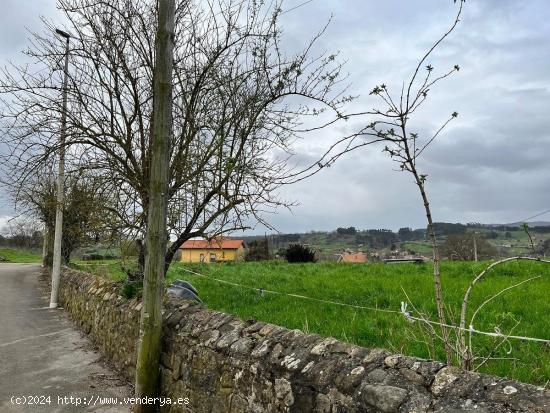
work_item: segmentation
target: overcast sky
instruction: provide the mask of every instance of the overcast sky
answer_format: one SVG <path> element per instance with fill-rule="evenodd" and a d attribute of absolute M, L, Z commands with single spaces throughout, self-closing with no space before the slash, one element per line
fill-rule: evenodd
<path fill-rule="evenodd" d="M 497 223 L 518 221 L 550 208 L 550 134 L 548 126 L 550 110 L 550 4 L 547 0 L 467 0 L 460 25 L 449 40 L 438 50 L 430 61 L 437 70 L 460 64 L 460 73 L 437 86 L 423 111 L 414 118 L 411 127 L 422 133 L 432 131 L 455 110 L 461 115 L 433 145 L 419 164 L 421 170 L 429 175 L 427 187 L 436 221 Z M 339 51 L 349 73 L 353 95 L 360 95 L 353 108 L 372 109 L 374 100 L 368 94 L 376 84 L 384 83 L 397 94 L 402 81 L 409 77 L 419 58 L 451 23 L 456 9 L 452 0 L 314 0 L 283 16 L 285 44 L 294 47 L 303 44 L 333 15 L 332 22 L 318 50 Z M 369 147 L 347 156 L 309 180 L 284 189 L 282 197 L 300 203 L 290 212 L 283 210 L 268 219 L 282 232 L 299 232 L 311 230 L 330 230 L 340 226 L 354 226 L 361 229 L 374 228 L 425 227 L 425 221 L 418 191 L 407 174 L 394 171 L 395 165 L 382 153 L 380 147 Z M 26 46 L 27 30 L 40 30 L 40 15 L 59 20 L 54 0 L 1 0 L 0 29 L 0 62 L 21 60 L 20 51 Z M 298 144 L 297 151 L 302 159 L 313 159 L 343 128 L 314 134 Z M 0 207 L 0 217 L 13 214 L 13 207 L 3 198 Z M 305 0 L 286 0 L 287 10 Z M 550 213 L 536 219 L 550 221 Z M 360 125 L 353 123 L 347 129 Z"/>

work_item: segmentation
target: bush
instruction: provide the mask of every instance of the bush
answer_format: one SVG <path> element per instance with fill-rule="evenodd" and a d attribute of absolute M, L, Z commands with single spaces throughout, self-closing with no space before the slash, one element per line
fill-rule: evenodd
<path fill-rule="evenodd" d="M 127 280 L 122 284 L 122 285 L 120 289 L 120 294 L 124 297 L 128 299 L 131 299 L 137 297 L 141 297 L 142 291 L 143 286 L 141 282 L 134 282 Z"/>
<path fill-rule="evenodd" d="M 543 255 L 547 255 L 550 254 L 550 238 L 548 239 L 547 239 L 540 245 L 539 249 L 539 253 Z"/>
<path fill-rule="evenodd" d="M 85 261 L 95 261 L 110 260 L 118 258 L 116 255 L 110 254 L 102 254 L 95 252 L 94 253 L 90 253 L 82 255 L 82 260 Z"/>
<path fill-rule="evenodd" d="M 83 261 L 90 261 L 103 260 L 103 256 L 101 254 L 94 252 L 92 253 L 88 253 L 83 255 L 82 258 Z"/>
<path fill-rule="evenodd" d="M 286 260 L 290 263 L 317 262 L 316 261 L 315 253 L 309 247 L 299 244 L 291 244 L 285 251 L 284 255 Z"/>
<path fill-rule="evenodd" d="M 252 241 L 248 243 L 244 258 L 246 262 L 260 261 L 264 261 L 269 260 L 270 256 L 269 255 L 269 246 L 267 238 L 264 239 Z"/>

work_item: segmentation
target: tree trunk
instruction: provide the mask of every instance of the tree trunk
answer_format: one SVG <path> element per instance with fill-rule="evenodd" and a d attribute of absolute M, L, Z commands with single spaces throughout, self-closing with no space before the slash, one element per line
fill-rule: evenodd
<path fill-rule="evenodd" d="M 145 269 L 145 258 L 146 254 L 145 250 L 145 246 L 144 242 L 140 239 L 139 239 L 135 242 L 137 242 L 139 248 L 138 265 L 138 272 L 142 274 L 144 273 Z"/>
<path fill-rule="evenodd" d="M 153 117 L 153 132 L 151 142 L 151 167 L 149 187 L 149 202 L 146 239 L 146 253 L 144 277 L 143 302 L 140 324 L 140 332 L 136 370 L 136 398 L 157 397 L 159 389 L 159 366 L 161 350 L 162 316 L 162 300 L 164 288 L 165 258 L 167 243 L 167 210 L 170 136 L 172 131 L 172 82 L 175 0 L 158 0 L 158 25 L 156 37 L 156 54 L 153 93 L 154 98 Z M 159 406 L 138 403 L 135 410 L 139 413 L 155 412 Z"/>
<path fill-rule="evenodd" d="M 72 252 L 72 247 L 70 247 L 67 245 L 62 245 L 62 264 L 68 266 L 70 263 L 70 259 Z"/>
<path fill-rule="evenodd" d="M 180 236 L 177 240 L 173 242 L 167 250 L 165 258 L 165 273 L 168 271 L 169 267 L 178 251 L 181 245 L 190 238 L 190 234 L 185 234 L 185 236 Z"/>
<path fill-rule="evenodd" d="M 447 322 L 445 311 L 445 306 L 443 296 L 440 271 L 440 260 L 437 242 L 437 239 L 430 206 L 422 178 L 419 177 L 413 165 L 413 174 L 419 187 L 423 201 L 427 220 L 428 222 L 428 234 L 431 240 L 433 251 L 433 274 L 435 293 L 436 302 L 438 314 L 438 320 L 441 325 L 441 332 L 444 343 L 445 352 L 448 366 L 452 364 L 453 351 L 449 341 L 449 329 L 443 325 Z"/>
<path fill-rule="evenodd" d="M 46 268 L 51 268 L 53 264 L 53 256 L 54 234 L 54 225 L 50 225 L 46 227 L 45 236 L 45 244 L 46 249 L 45 253 L 43 257 L 43 266 Z"/>

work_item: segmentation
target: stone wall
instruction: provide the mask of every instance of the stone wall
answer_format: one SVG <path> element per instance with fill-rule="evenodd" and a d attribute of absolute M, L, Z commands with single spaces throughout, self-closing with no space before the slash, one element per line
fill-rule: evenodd
<path fill-rule="evenodd" d="M 469 412 L 476 413 L 499 412 L 550 412 L 550 392 L 536 387 L 485 375 L 460 371 L 437 362 L 396 355 L 380 349 L 369 349 L 256 321 L 244 321 L 230 315 L 208 310 L 196 304 L 169 299 L 165 302 L 162 366 L 162 392 L 164 396 L 189 398 L 188 411 L 180 407 L 164 408 L 170 412 L 320 412 L 444 412 L 448 413 Z M 137 336 L 141 304 L 135 300 L 127 300 L 119 296 L 115 285 L 91 275 L 73 271 L 64 271 L 59 298 L 70 316 L 90 337 L 111 362 L 129 379 L 133 379 Z"/>

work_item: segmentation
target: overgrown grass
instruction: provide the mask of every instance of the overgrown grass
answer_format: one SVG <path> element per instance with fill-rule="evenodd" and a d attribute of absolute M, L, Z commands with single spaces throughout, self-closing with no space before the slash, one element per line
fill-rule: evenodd
<path fill-rule="evenodd" d="M 108 278 L 114 281 L 121 281 L 126 279 L 126 273 L 123 268 L 124 266 L 119 259 L 114 259 L 112 260 L 107 260 L 87 261 L 77 260 L 70 263 L 72 267 L 82 271 L 86 271 L 103 277 Z"/>
<path fill-rule="evenodd" d="M 1 257 L 12 263 L 42 263 L 42 258 L 41 254 L 33 251 L 7 248 L 2 248 L 0 251 L 0 257 Z"/>
<path fill-rule="evenodd" d="M 350 308 L 282 295 L 260 294 L 256 289 L 270 290 L 367 307 L 399 311 L 401 301 L 406 301 L 405 292 L 417 308 L 435 317 L 436 312 L 430 264 L 385 265 L 380 263 L 356 264 L 323 263 L 292 264 L 276 261 L 259 263 L 234 263 L 191 265 L 178 263 L 172 265 L 167 276 L 167 284 L 178 278 L 192 282 L 198 289 L 201 297 L 209 308 L 234 314 L 244 319 L 256 319 L 311 333 L 329 336 L 367 347 L 383 347 L 399 353 L 427 358 L 444 359 L 441 346 L 432 355 L 423 341 L 428 340 L 417 323 L 411 324 L 400 314 Z M 475 321 L 475 329 L 493 332 L 495 327 L 517 335 L 550 339 L 550 265 L 534 262 L 511 262 L 495 269 L 476 288 L 471 299 L 470 314 L 484 301 L 499 291 L 539 274 L 541 278 L 506 292 L 486 305 Z M 492 360 L 483 365 L 479 371 L 545 386 L 550 379 L 550 345 L 513 341 L 501 347 L 491 356 L 513 360 Z M 443 285 L 446 302 L 455 320 L 459 318 L 459 311 L 464 292 L 471 281 L 488 263 L 444 262 L 442 268 Z M 104 261 L 76 263 L 79 268 L 119 281 L 126 277 L 119 260 Z M 477 335 L 473 342 L 476 355 L 488 355 L 499 341 Z M 213 278 L 247 286 L 239 287 L 217 282 Z M 184 270 L 195 271 L 205 276 L 194 275 Z"/>
<path fill-rule="evenodd" d="M 384 347 L 404 354 L 444 359 L 440 347 L 435 354 L 430 354 L 422 341 L 426 339 L 417 324 L 412 324 L 399 314 L 349 308 L 281 295 L 259 294 L 254 288 L 260 288 L 351 304 L 399 311 L 401 301 L 406 301 L 405 291 L 416 307 L 435 316 L 436 312 L 431 274 L 431 265 L 338 264 L 334 263 L 310 264 L 289 264 L 278 262 L 261 263 L 230 263 L 210 265 L 194 265 L 174 264 L 169 271 L 167 282 L 179 278 L 192 282 L 198 289 L 201 297 L 210 308 L 234 314 L 245 319 L 256 319 L 337 338 L 364 346 Z M 534 276 L 541 275 L 540 279 L 504 293 L 486 306 L 476 320 L 475 327 L 480 330 L 493 331 L 497 326 L 505 333 L 515 326 L 513 334 L 550 339 L 550 265 L 533 262 L 513 262 L 498 268 L 476 287 L 471 300 L 470 314 L 487 298 L 507 287 Z M 493 357 L 514 359 L 488 361 L 479 371 L 544 385 L 550 378 L 550 346 L 532 343 L 513 341 L 498 348 Z M 447 262 L 443 264 L 443 284 L 446 301 L 456 320 L 463 295 L 469 283 L 487 263 L 469 263 Z M 487 355 L 499 341 L 476 335 L 473 344 L 477 355 Z M 244 285 L 251 288 L 234 287 L 214 281 L 212 277 Z M 184 269 L 196 271 L 210 278 L 205 278 L 188 273 Z"/>

